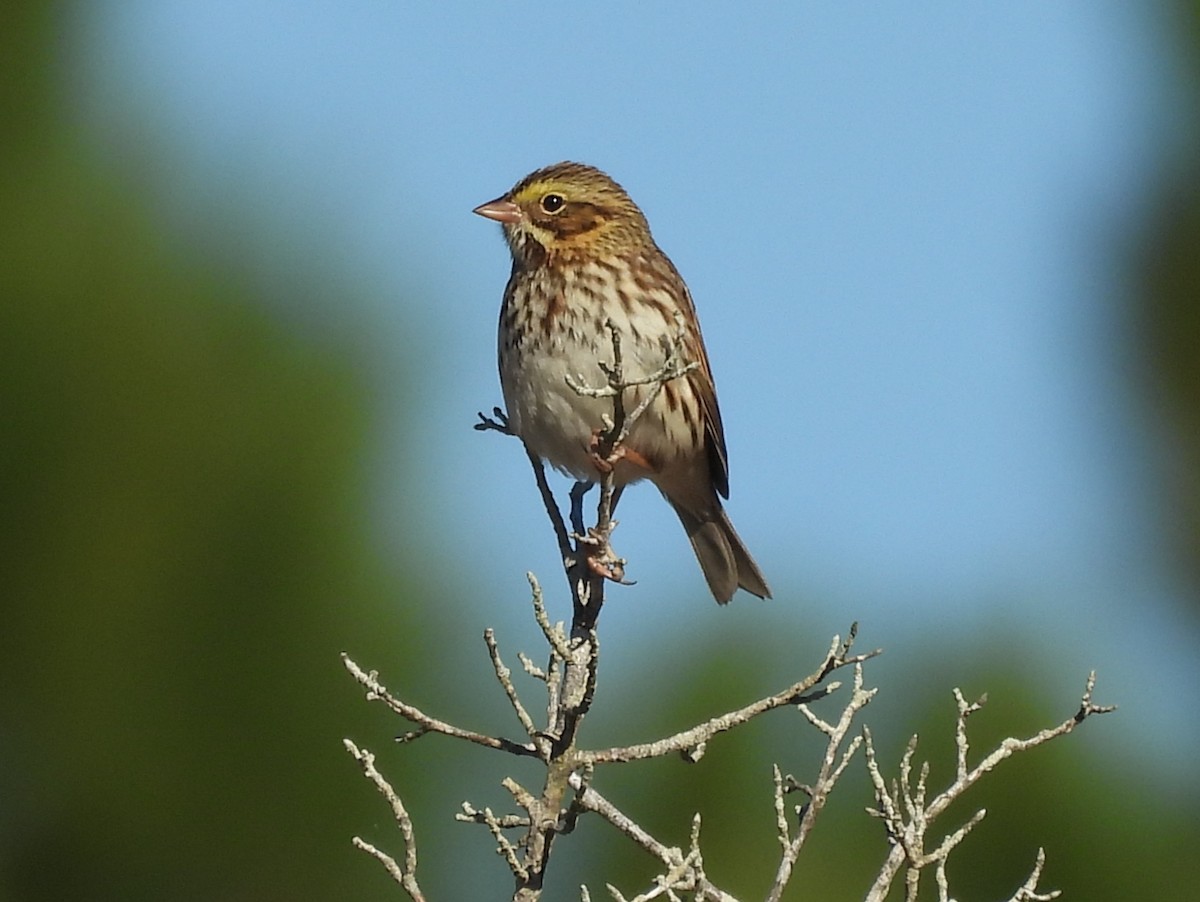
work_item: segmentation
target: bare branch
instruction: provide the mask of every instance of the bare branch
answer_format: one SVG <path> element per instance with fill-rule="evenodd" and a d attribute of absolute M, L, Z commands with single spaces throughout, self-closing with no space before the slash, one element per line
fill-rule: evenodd
<path fill-rule="evenodd" d="M 774 770 L 776 827 L 782 855 L 768 898 L 769 902 L 779 902 L 790 880 L 799 854 L 815 825 L 816 820 L 831 793 L 861 744 L 861 737 L 856 736 L 847 743 L 855 717 L 876 695 L 877 689 L 865 690 L 862 661 L 855 661 L 851 695 L 835 724 L 829 724 L 815 715 L 804 702 L 796 706 L 810 722 L 829 737 L 816 780 L 811 786 L 800 787 L 790 775 L 786 781 L 792 787 L 803 790 L 810 800 L 794 810 L 799 816 L 798 829 L 793 837 L 789 832 L 784 805 L 785 784 L 776 765 Z M 840 645 L 836 637 L 830 653 L 844 656 L 849 650 L 849 645 Z"/>
<path fill-rule="evenodd" d="M 953 784 L 941 793 L 928 805 L 927 816 L 931 819 L 937 816 L 978 779 L 993 769 L 1002 761 L 1014 754 L 1040 745 L 1071 732 L 1088 717 L 1094 714 L 1109 713 L 1117 709 L 1115 705 L 1098 706 L 1091 703 L 1096 676 L 1094 670 L 1088 676 L 1080 707 L 1076 714 L 1054 727 L 1045 729 L 1025 739 L 1011 738 L 1003 740 L 1000 745 L 971 770 L 965 769 L 965 752 L 963 756 L 964 768 Z M 965 720 L 983 704 L 982 700 L 963 711 L 961 707 L 956 733 L 961 732 L 965 743 Z M 955 690 L 956 698 L 961 699 L 961 693 Z"/>
<path fill-rule="evenodd" d="M 381 862 L 395 881 L 400 885 L 414 902 L 424 902 L 425 898 L 416 879 L 417 855 L 415 836 L 411 819 L 401 799 L 390 784 L 374 766 L 374 754 L 364 749 L 359 749 L 350 739 L 343 739 L 344 746 L 360 765 L 364 774 L 375 786 L 377 790 L 387 801 L 392 810 L 393 817 L 400 829 L 405 851 L 403 867 L 389 855 L 357 836 L 353 837 L 352 844 L 371 855 Z"/>
<path fill-rule="evenodd" d="M 540 667 L 523 651 L 517 651 L 518 658 L 527 674 L 543 682 L 548 682 L 549 678 L 547 672 Z"/>
<path fill-rule="evenodd" d="M 686 856 L 680 848 L 668 846 L 651 836 L 648 832 L 592 788 L 577 774 L 571 774 L 567 782 L 576 790 L 576 800 L 581 808 L 598 814 L 667 867 L 666 873 L 655 879 L 655 889 L 636 897 L 632 902 L 657 898 L 665 894 L 674 899 L 673 891 L 678 890 L 694 893 L 696 899 L 738 902 L 735 898 L 712 884 L 704 874 L 702 857 L 699 848 L 700 815 L 694 816 L 689 851 Z M 608 886 L 609 891 L 616 898 L 624 898 L 614 887 Z"/>
<path fill-rule="evenodd" d="M 511 672 L 507 666 L 503 664 L 493 629 L 487 628 L 484 634 L 485 640 L 497 679 L 503 688 L 514 711 L 523 728 L 543 755 L 549 754 L 538 742 L 539 732 L 528 712 L 521 701 L 511 678 Z"/>
<path fill-rule="evenodd" d="M 491 815 L 487 812 L 476 809 L 468 802 L 461 803 L 462 811 L 454 815 L 457 821 L 467 823 L 488 824 L 490 818 L 503 829 L 509 829 L 524 828 L 529 826 L 529 820 L 527 816 L 513 815 L 503 815 L 499 816 Z"/>
<path fill-rule="evenodd" d="M 831 693 L 841 684 L 832 684 L 813 695 L 806 694 L 832 672 L 842 667 L 858 664 L 879 654 L 879 649 L 859 655 L 848 656 L 839 637 L 835 637 L 823 663 L 813 673 L 776 694 L 758 700 L 741 708 L 710 719 L 703 723 L 658 741 L 596 751 L 580 751 L 580 760 L 595 763 L 639 760 L 694 750 L 720 733 L 734 728 L 772 709 L 786 705 L 808 702 Z"/>
<path fill-rule="evenodd" d="M 1061 896 L 1061 891 L 1055 890 L 1044 893 L 1039 893 L 1037 888 L 1045 862 L 1045 850 L 1039 847 L 1036 858 L 1035 865 L 1029 877 L 1007 902 L 1048 902 Z M 1098 711 L 1094 713 L 1104 713 Z"/>
<path fill-rule="evenodd" d="M 668 847 L 657 840 L 585 782 L 579 773 L 571 773 L 568 778 L 568 783 L 576 792 L 576 800 L 583 809 L 597 813 L 638 845 L 662 862 L 669 865 L 678 860 L 682 854 L 679 849 Z"/>
<path fill-rule="evenodd" d="M 533 744 L 519 744 L 507 739 L 489 736 L 457 727 L 426 714 L 419 709 L 402 701 L 391 694 L 379 681 L 377 671 L 365 672 L 345 652 L 341 656 L 345 667 L 367 691 L 366 696 L 368 701 L 381 700 L 396 713 L 422 728 L 407 736 L 414 737 L 433 732 L 464 740 L 489 748 L 501 750 L 519 756 L 537 756 L 538 752 Z"/>
<path fill-rule="evenodd" d="M 571 650 L 561 624 L 551 625 L 545 605 L 543 592 L 536 575 L 528 571 L 526 575 L 531 587 L 532 602 L 535 618 L 553 652 L 562 660 L 568 660 L 571 656 Z"/>
<path fill-rule="evenodd" d="M 529 873 L 517 853 L 517 848 L 504 836 L 502 831 L 514 819 L 510 817 L 497 818 L 489 808 L 485 807 L 481 813 L 481 820 L 488 828 L 497 844 L 496 852 L 503 858 L 514 875 L 521 881 L 528 881 Z"/>
<path fill-rule="evenodd" d="M 924 761 L 914 784 L 912 773 L 912 761 L 917 745 L 917 736 L 911 738 L 901 759 L 899 781 L 889 785 L 882 775 L 869 730 L 864 727 L 867 767 L 875 792 L 877 807 L 869 812 L 883 819 L 892 846 L 866 898 L 868 902 L 882 902 L 896 877 L 905 870 L 906 898 L 916 898 L 922 869 L 932 865 L 941 900 L 949 900 L 946 863 L 951 852 L 987 813 L 981 808 L 964 824 L 946 836 L 933 851 L 925 852 L 927 832 L 933 821 L 983 776 L 1013 754 L 1036 747 L 1071 732 L 1089 716 L 1111 712 L 1116 707 L 1095 705 L 1091 700 L 1096 677 L 1093 671 L 1088 677 L 1079 709 L 1073 716 L 1054 727 L 1045 729 L 1025 739 L 1006 738 L 974 767 L 970 767 L 967 720 L 982 708 L 987 698 L 968 703 L 959 689 L 953 689 L 958 713 L 955 731 L 956 761 L 955 777 L 950 785 L 931 799 L 927 799 L 928 763 Z M 1045 855 L 1040 851 L 1033 873 L 1010 902 L 1057 898 L 1057 891 L 1042 895 L 1036 890 Z"/>

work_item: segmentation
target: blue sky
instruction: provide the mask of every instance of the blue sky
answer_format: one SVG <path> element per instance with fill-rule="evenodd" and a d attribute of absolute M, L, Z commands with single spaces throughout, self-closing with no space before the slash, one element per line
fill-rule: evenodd
<path fill-rule="evenodd" d="M 66 75 L 81 118 L 109 151 L 127 157 L 149 140 L 166 153 L 150 188 L 163 215 L 186 233 L 237 211 L 264 227 L 226 240 L 258 242 L 263 278 L 282 307 L 302 321 L 363 324 L 421 377 L 403 401 L 381 389 L 380 414 L 390 426 L 379 453 L 380 545 L 431 540 L 413 517 L 432 518 L 445 543 L 469 530 L 506 599 L 484 598 L 466 575 L 458 582 L 467 622 L 513 624 L 526 620 L 524 569 L 557 586 L 553 548 L 516 443 L 469 431 L 476 411 L 500 402 L 493 355 L 496 312 L 509 265 L 497 228 L 469 213 L 532 169 L 565 158 L 606 168 L 647 212 L 656 237 L 689 282 L 700 311 L 729 436 L 733 519 L 778 593 L 769 606 L 744 597 L 727 612 L 713 606 L 680 529 L 651 488 L 626 495 L 617 542 L 640 586 L 605 614 L 613 636 L 664 627 L 683 632 L 725 629 L 735 616 L 769 631 L 794 630 L 817 650 L 855 618 L 872 646 L 902 635 L 1018 629 L 1049 662 L 1067 711 L 1088 667 L 1100 669 L 1099 700 L 1124 702 L 1121 731 L 1165 730 L 1194 744 L 1197 726 L 1171 717 L 1177 699 L 1139 697 L 1168 660 L 1184 686 L 1200 686 L 1189 623 L 1165 558 L 1152 466 L 1156 425 L 1133 394 L 1118 248 L 1175 133 L 1168 23 L 1151 4 L 922 4 L 706 4 L 679 10 L 656 4 L 441 3 L 90 3 L 69 28 L 77 62 Z M 338 297 L 290 304 L 288 288 L 311 253 L 356 273 L 373 298 L 364 308 Z M 420 505 L 389 474 L 414 467 L 427 477 Z"/>

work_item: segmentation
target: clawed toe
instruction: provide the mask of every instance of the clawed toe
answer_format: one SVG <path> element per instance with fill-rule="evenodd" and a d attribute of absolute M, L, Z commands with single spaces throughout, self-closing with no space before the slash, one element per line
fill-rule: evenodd
<path fill-rule="evenodd" d="M 496 431 L 506 435 L 515 435 L 511 428 L 507 414 L 500 407 L 494 407 L 492 418 L 478 411 L 479 422 L 474 424 L 474 429 L 478 431 Z"/>
<path fill-rule="evenodd" d="M 599 577 L 625 585 L 633 585 L 624 579 L 624 559 L 603 560 L 598 556 L 587 555 L 585 560 L 590 571 Z"/>
<path fill-rule="evenodd" d="M 589 570 L 597 576 L 624 585 L 634 585 L 634 581 L 625 580 L 625 560 L 616 556 L 608 542 L 600 538 L 594 530 L 590 529 L 586 535 L 576 535 L 577 546 L 584 555 L 584 561 Z M 615 528 L 617 524 L 614 520 L 612 524 Z"/>
<path fill-rule="evenodd" d="M 612 472 L 616 463 L 625 456 L 625 448 L 620 443 L 603 454 L 601 453 L 604 431 L 600 429 L 595 429 L 592 434 L 589 443 L 589 451 L 592 462 L 598 472 L 602 475 L 606 475 Z"/>

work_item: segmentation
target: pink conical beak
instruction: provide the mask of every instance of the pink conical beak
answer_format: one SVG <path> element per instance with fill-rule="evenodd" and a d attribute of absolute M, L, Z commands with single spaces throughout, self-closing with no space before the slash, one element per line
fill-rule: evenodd
<path fill-rule="evenodd" d="M 473 212 L 479 215 L 503 224 L 513 224 L 518 222 L 521 217 L 520 207 L 507 199 L 500 197 L 474 208 Z"/>

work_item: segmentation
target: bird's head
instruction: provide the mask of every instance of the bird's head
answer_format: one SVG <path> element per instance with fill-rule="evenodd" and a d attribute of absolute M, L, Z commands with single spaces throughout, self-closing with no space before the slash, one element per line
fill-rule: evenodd
<path fill-rule="evenodd" d="M 637 250 L 652 242 L 646 218 L 621 186 L 599 169 L 579 163 L 562 162 L 537 170 L 524 178 L 505 194 L 476 208 L 474 212 L 501 224 L 515 260 L 525 265 L 538 265 L 552 258 L 562 260 L 617 255 Z"/>

